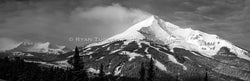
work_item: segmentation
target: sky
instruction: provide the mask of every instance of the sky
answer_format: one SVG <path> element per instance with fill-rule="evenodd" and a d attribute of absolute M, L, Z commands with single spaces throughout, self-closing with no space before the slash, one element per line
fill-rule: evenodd
<path fill-rule="evenodd" d="M 250 4 L 250 0 L 0 0 L 0 49 L 7 49 L 16 44 L 23 41 L 46 42 L 50 42 L 54 44 L 65 45 L 69 47 L 79 46 L 103 40 L 114 35 L 122 32 L 132 25 L 146 18 L 151 15 L 155 15 L 165 20 L 184 28 L 190 27 L 194 29 L 203 31 L 207 33 L 219 35 L 222 38 L 228 40 L 241 47 L 246 49 L 250 49 L 250 26 Z"/>

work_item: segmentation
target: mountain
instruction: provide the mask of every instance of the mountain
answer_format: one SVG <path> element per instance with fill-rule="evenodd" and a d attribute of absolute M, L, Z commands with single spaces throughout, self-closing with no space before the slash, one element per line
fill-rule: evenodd
<path fill-rule="evenodd" d="M 89 72 L 98 73 L 101 71 L 99 69 L 100 65 L 104 65 L 104 72 L 107 74 L 111 74 L 117 76 L 123 76 L 139 78 L 139 74 L 141 66 L 142 63 L 146 63 L 145 67 L 148 68 L 148 62 L 152 59 L 154 63 L 155 67 L 156 79 L 161 81 L 178 76 L 178 78 L 182 80 L 201 81 L 205 75 L 207 73 L 210 80 L 213 81 L 250 81 L 250 58 L 249 52 L 240 48 L 236 46 L 232 43 L 219 37 L 219 36 L 213 34 L 209 34 L 198 30 L 194 30 L 190 28 L 182 28 L 171 23 L 163 20 L 155 16 L 152 16 L 132 26 L 125 31 L 119 34 L 97 43 L 90 44 L 85 47 L 80 48 L 80 54 L 84 63 L 85 67 Z"/>
<path fill-rule="evenodd" d="M 20 43 L 16 48 L 9 50 L 12 51 L 27 52 L 35 52 L 40 53 L 55 54 L 62 54 L 67 52 L 68 51 L 69 51 L 68 47 L 67 49 L 66 46 L 54 45 L 49 42 L 42 43 L 40 42 L 35 42 L 37 43 L 33 42 L 24 42 Z"/>
<path fill-rule="evenodd" d="M 0 52 L 0 56 L 1 58 L 8 57 L 10 58 L 19 57 L 23 58 L 26 62 L 30 62 L 37 63 L 44 65 L 63 67 L 67 67 L 65 66 L 68 65 L 66 61 L 68 57 L 72 55 L 73 53 L 69 52 L 72 51 L 65 46 L 63 46 L 52 44 L 49 42 L 41 43 L 43 42 L 38 42 L 24 41 L 26 42 L 22 42 L 17 45 L 16 46 L 15 48 L 8 50 L 6 50 L 2 52 Z"/>

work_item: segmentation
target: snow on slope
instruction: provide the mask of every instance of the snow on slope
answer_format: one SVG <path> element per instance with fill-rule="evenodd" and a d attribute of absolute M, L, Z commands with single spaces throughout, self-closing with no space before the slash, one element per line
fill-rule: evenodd
<path fill-rule="evenodd" d="M 169 54 L 168 53 L 168 57 L 171 62 L 172 60 L 172 62 L 182 66 L 184 70 L 187 70 L 187 67 L 184 65 L 178 62 L 174 56 Z"/>
<path fill-rule="evenodd" d="M 163 71 L 166 71 L 167 73 L 167 69 L 166 66 L 157 60 L 151 57 L 153 56 L 150 54 L 145 55 L 147 56 L 147 58 L 151 59 L 152 58 L 154 62 L 154 65 L 158 68 Z"/>
<path fill-rule="evenodd" d="M 54 62 L 56 63 L 58 67 L 74 67 L 72 65 L 68 63 L 68 60 L 63 60 L 62 61 L 58 61 Z"/>
<path fill-rule="evenodd" d="M 181 48 L 192 51 L 196 51 L 208 57 L 212 57 L 212 56 L 217 54 L 221 47 L 227 47 L 229 48 L 231 52 L 235 53 L 239 58 L 242 58 L 250 61 L 250 57 L 249 57 L 245 54 L 248 53 L 248 52 L 235 46 L 231 43 L 225 40 L 220 38 L 216 35 L 210 34 L 205 33 L 198 30 L 194 30 L 190 28 L 180 28 L 180 27 L 169 22 L 166 22 L 159 18 L 154 16 L 152 16 L 132 26 L 124 32 L 114 36 L 101 42 L 88 45 L 87 47 L 96 46 L 94 45 L 99 45 L 110 42 L 120 40 L 130 40 L 128 41 L 134 40 L 149 39 L 156 40 L 160 40 L 164 44 L 169 46 L 173 53 L 173 48 Z M 147 36 L 142 33 L 140 32 L 146 32 Z"/>
<path fill-rule="evenodd" d="M 155 64 L 155 66 L 157 66 L 160 70 L 165 71 L 167 71 L 167 68 L 161 63 L 157 60 L 154 60 Z"/>
<path fill-rule="evenodd" d="M 11 51 L 15 51 L 28 52 L 34 52 L 41 53 L 56 54 L 64 53 L 66 52 L 65 48 L 67 47 L 65 46 L 53 45 L 49 42 L 41 43 L 43 42 L 29 42 L 25 41 L 27 42 L 22 42 L 16 47 L 12 49 L 11 50 Z"/>
<path fill-rule="evenodd" d="M 129 40 L 144 39 L 144 36 L 137 31 L 139 30 L 143 27 L 147 27 L 151 25 L 154 20 L 154 16 L 151 16 L 151 17 L 145 20 L 134 25 L 128 29 L 124 32 L 114 36 L 103 41 L 98 43 L 94 43 L 87 46 L 87 47 L 96 46 L 94 45 L 99 45 L 114 41 L 125 40 L 123 39 Z"/>
<path fill-rule="evenodd" d="M 88 68 L 87 72 L 88 71 L 89 72 L 96 73 L 96 74 L 100 73 L 100 70 L 97 70 L 93 68 Z"/>
<path fill-rule="evenodd" d="M 130 56 L 129 61 L 131 61 L 136 57 L 142 57 L 144 56 L 136 53 L 126 51 L 122 51 L 121 54 L 124 55 L 128 55 L 129 58 Z"/>
<path fill-rule="evenodd" d="M 114 73 L 115 76 L 119 75 L 121 73 L 123 66 L 124 65 L 119 65 L 121 66 L 116 67 Z"/>
<path fill-rule="evenodd" d="M 4 48 L 0 48 L 0 52 L 5 52 L 5 51 L 13 49 L 17 47 L 23 43 L 18 43 L 16 44 L 12 44 L 4 45 Z"/>
<path fill-rule="evenodd" d="M 25 62 L 36 63 L 44 65 L 53 66 L 54 67 L 63 68 L 67 69 L 65 68 L 72 68 L 73 66 L 68 63 L 67 60 L 57 61 L 53 63 L 46 62 L 40 61 L 32 61 L 24 59 Z"/>
<path fill-rule="evenodd" d="M 38 43 L 33 46 L 33 47 L 28 50 L 28 51 L 41 52 L 48 52 L 49 51 L 49 47 L 50 43 L 48 42 L 44 43 Z"/>

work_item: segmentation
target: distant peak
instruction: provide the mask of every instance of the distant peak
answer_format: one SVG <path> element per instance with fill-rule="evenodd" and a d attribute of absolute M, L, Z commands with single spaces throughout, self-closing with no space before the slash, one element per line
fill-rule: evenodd
<path fill-rule="evenodd" d="M 49 42 L 38 42 L 26 41 L 22 41 L 24 42 L 20 42 L 15 48 L 8 50 L 11 51 L 16 51 L 27 52 L 31 52 L 46 53 L 57 54 L 62 53 L 64 53 L 69 50 L 65 47 L 67 46 L 64 46 L 52 44 Z"/>
<path fill-rule="evenodd" d="M 35 42 L 28 41 L 24 41 L 19 44 L 26 45 L 33 45 L 34 43 Z"/>

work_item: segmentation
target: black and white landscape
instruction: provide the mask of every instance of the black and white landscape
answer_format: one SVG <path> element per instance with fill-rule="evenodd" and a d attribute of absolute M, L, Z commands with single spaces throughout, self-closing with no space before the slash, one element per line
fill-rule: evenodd
<path fill-rule="evenodd" d="M 1 0 L 0 9 L 0 80 L 7 81 L 139 81 L 232 81 L 250 81 L 250 52 L 246 49 L 250 49 L 249 28 L 249 1 L 245 0 L 202 0 L 198 1 L 192 0 L 101 0 L 8 0 Z"/>

